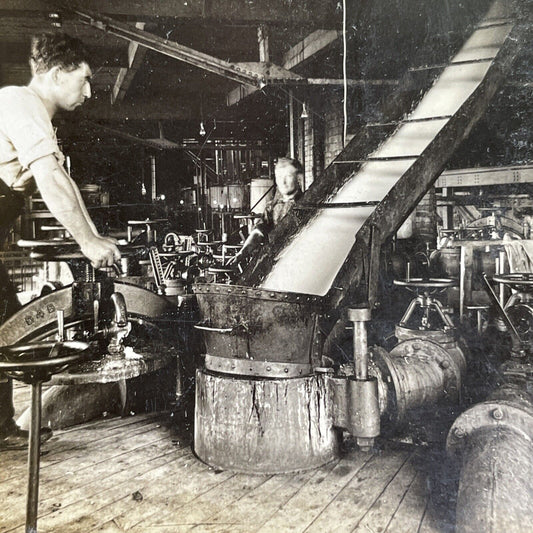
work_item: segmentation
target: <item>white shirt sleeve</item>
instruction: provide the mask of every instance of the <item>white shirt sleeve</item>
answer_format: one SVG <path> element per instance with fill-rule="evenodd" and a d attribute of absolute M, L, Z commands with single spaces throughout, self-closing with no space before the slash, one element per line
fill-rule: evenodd
<path fill-rule="evenodd" d="M 16 151 L 18 159 L 23 169 L 27 169 L 36 160 L 51 154 L 55 154 L 61 165 L 64 158 L 58 146 L 53 126 L 44 106 L 39 97 L 26 88 L 18 88 L 18 91 L 14 91 L 2 99 L 0 109 L 2 130 L 13 146 Z"/>

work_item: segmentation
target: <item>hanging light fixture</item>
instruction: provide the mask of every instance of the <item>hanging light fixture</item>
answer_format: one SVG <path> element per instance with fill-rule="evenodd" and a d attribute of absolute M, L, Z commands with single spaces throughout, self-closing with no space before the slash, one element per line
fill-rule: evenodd
<path fill-rule="evenodd" d="M 200 97 L 200 119 L 201 117 L 199 133 L 200 136 L 204 136 L 206 135 L 206 131 L 204 126 L 203 115 L 203 95 L 201 92 Z"/>
<path fill-rule="evenodd" d="M 308 117 L 308 113 L 306 104 L 305 102 L 303 103 L 302 112 L 300 118 L 303 119 L 307 119 Z"/>
<path fill-rule="evenodd" d="M 61 28 L 62 26 L 62 18 L 60 14 L 56 12 L 52 12 L 48 14 L 48 16 L 51 26 L 57 28 Z"/>

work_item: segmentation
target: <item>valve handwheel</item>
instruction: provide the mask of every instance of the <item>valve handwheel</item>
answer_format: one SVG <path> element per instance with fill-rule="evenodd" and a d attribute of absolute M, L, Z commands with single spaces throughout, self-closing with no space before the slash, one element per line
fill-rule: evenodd
<path fill-rule="evenodd" d="M 457 285 L 457 281 L 450 278 L 412 278 L 408 279 L 394 280 L 393 282 L 395 285 L 404 287 L 410 290 L 426 289 L 431 291 L 435 290 L 446 289 Z"/>
<path fill-rule="evenodd" d="M 506 285 L 521 292 L 533 292 L 533 273 L 512 273 L 508 274 L 501 274 L 493 276 L 493 281 Z"/>
<path fill-rule="evenodd" d="M 0 348 L 0 371 L 15 379 L 31 384 L 31 418 L 28 454 L 28 485 L 26 515 L 26 531 L 36 532 L 37 528 L 40 452 L 41 400 L 42 382 L 48 380 L 53 374 L 61 371 L 73 364 L 77 363 L 90 356 L 91 352 L 89 344 L 77 341 L 56 342 L 52 341 L 9 345 Z"/>
<path fill-rule="evenodd" d="M 444 329 L 449 329 L 453 328 L 453 324 L 451 320 L 447 315 L 442 305 L 433 295 L 444 291 L 449 288 L 457 285 L 457 281 L 449 278 L 410 278 L 412 279 L 394 280 L 393 284 L 404 287 L 416 295 L 409 305 L 398 325 L 402 327 L 408 327 L 408 323 L 417 307 L 422 310 L 422 315 L 420 319 L 420 324 L 416 329 L 423 330 L 433 329 L 430 319 L 430 311 L 432 310 L 436 312 L 442 322 Z"/>

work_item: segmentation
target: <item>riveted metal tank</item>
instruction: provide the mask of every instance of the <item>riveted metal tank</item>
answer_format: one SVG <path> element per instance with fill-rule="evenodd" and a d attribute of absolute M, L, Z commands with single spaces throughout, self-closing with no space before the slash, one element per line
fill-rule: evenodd
<path fill-rule="evenodd" d="M 321 299 L 315 296 L 219 284 L 197 284 L 194 288 L 202 320 L 196 327 L 204 332 L 206 348 L 205 369 L 217 372 L 239 375 L 278 378 L 284 378 L 311 375 L 313 366 L 314 342 L 317 319 L 321 306 Z"/>

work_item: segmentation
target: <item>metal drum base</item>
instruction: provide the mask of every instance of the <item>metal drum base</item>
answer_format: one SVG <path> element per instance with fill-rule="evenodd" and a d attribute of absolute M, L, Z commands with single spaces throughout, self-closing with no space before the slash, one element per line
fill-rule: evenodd
<path fill-rule="evenodd" d="M 194 444 L 195 452 L 200 459 L 214 468 L 246 473 L 269 474 L 292 472 L 320 467 L 338 457 L 339 435 L 332 425 L 332 415 L 324 378 L 320 375 L 289 379 L 258 379 L 210 373 L 198 369 L 196 377 L 196 399 Z"/>

